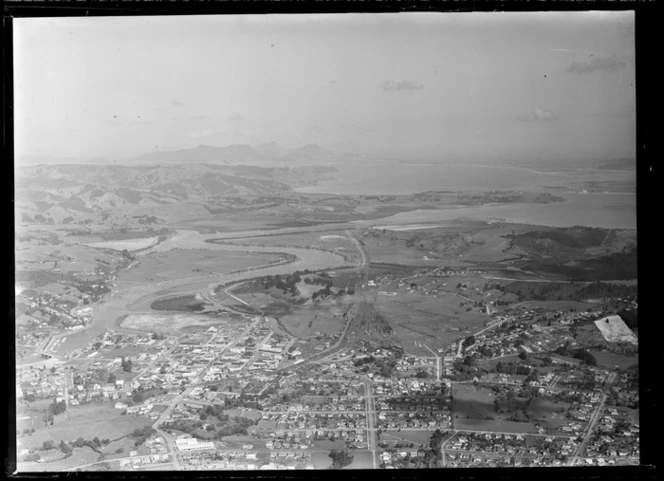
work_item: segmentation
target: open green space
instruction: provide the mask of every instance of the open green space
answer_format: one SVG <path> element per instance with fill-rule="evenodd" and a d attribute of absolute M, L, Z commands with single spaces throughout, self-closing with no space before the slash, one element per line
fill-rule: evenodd
<path fill-rule="evenodd" d="M 35 433 L 22 439 L 23 447 L 41 447 L 45 441 L 52 441 L 58 444 L 62 439 L 66 442 L 74 441 L 80 437 L 90 440 L 96 437 L 116 440 L 132 433 L 136 429 L 151 425 L 153 421 L 146 417 L 130 415 L 121 415 L 121 411 L 114 408 L 110 402 L 102 405 L 98 404 L 91 404 L 79 406 L 69 406 L 64 414 L 56 416 L 54 426 L 38 427 Z"/>
<path fill-rule="evenodd" d="M 188 296 L 180 296 L 155 300 L 151 305 L 152 310 L 173 311 L 194 311 L 194 312 L 203 310 L 205 306 L 205 302 L 196 298 L 193 294 Z"/>
<path fill-rule="evenodd" d="M 259 253 L 254 252 L 250 253 L 196 249 L 173 249 L 163 252 L 153 252 L 139 257 L 140 262 L 130 269 L 122 272 L 117 280 L 128 283 L 150 281 L 154 282 L 192 277 L 199 277 L 219 272 L 230 272 L 265 265 L 278 260 L 278 255 Z"/>
<path fill-rule="evenodd" d="M 605 351 L 591 351 L 590 352 L 595 358 L 599 366 L 611 369 L 615 367 L 622 369 L 638 364 L 638 355 L 635 354 L 631 355 L 623 355 Z"/>
<path fill-rule="evenodd" d="M 416 449 L 420 445 L 427 445 L 429 442 L 431 437 L 431 433 L 427 431 L 411 431 L 405 429 L 401 430 L 385 430 L 379 435 L 379 440 L 391 443 L 416 443 Z"/>

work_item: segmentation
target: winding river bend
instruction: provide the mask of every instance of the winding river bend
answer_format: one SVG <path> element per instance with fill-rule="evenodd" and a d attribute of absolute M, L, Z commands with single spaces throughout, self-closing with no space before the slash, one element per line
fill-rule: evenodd
<path fill-rule="evenodd" d="M 211 289 L 218 285 L 245 280 L 251 278 L 277 274 L 284 275 L 297 270 L 317 270 L 337 268 L 346 266 L 351 267 L 343 256 L 330 251 L 293 247 L 272 247 L 249 245 L 227 244 L 216 234 L 201 234 L 197 231 L 179 230 L 174 236 L 151 248 L 141 252 L 139 257 L 154 252 L 162 252 L 174 249 L 205 249 L 220 252 L 234 252 L 272 254 L 289 254 L 295 260 L 285 263 L 273 264 L 218 274 L 172 280 L 115 290 L 108 299 L 96 307 L 90 326 L 67 336 L 57 350 L 57 355 L 65 355 L 76 349 L 82 348 L 108 329 L 116 326 L 117 319 L 126 314 L 152 313 L 150 306 L 153 300 L 160 297 L 192 293 Z"/>

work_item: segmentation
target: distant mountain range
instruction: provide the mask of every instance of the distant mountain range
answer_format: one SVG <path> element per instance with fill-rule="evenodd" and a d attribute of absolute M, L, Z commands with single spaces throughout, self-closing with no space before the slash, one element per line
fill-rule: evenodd
<path fill-rule="evenodd" d="M 196 216 L 202 217 L 209 214 L 203 206 L 221 197 L 270 196 L 292 192 L 293 187 L 314 184 L 326 175 L 335 172 L 335 167 L 323 165 L 302 165 L 265 167 L 250 165 L 227 165 L 212 163 L 208 148 L 196 148 L 182 154 L 169 152 L 166 157 L 173 162 L 163 162 L 158 165 L 145 159 L 143 163 L 127 164 L 59 164 L 25 165 L 15 171 L 15 192 L 17 213 L 28 219 L 62 222 L 68 218 L 69 222 L 86 221 L 99 225 L 117 222 L 119 217 L 142 215 L 156 216 L 163 219 L 172 218 L 183 204 L 189 204 L 187 215 L 194 215 L 190 212 L 192 204 L 196 206 Z M 235 151 L 253 154 L 244 147 Z M 187 164 L 179 163 L 182 158 L 190 159 Z M 200 155 L 192 160 L 191 151 Z"/>
<path fill-rule="evenodd" d="M 35 156 L 23 156 L 18 159 L 18 163 L 22 165 L 51 164 L 133 164 L 137 163 L 150 164 L 177 164 L 182 163 L 205 164 L 242 165 L 281 165 L 309 163 L 314 164 L 334 162 L 348 157 L 348 155 L 340 155 L 316 144 L 309 144 L 295 148 L 285 148 L 274 141 L 253 146 L 246 144 L 235 144 L 223 147 L 218 147 L 207 145 L 200 145 L 194 148 L 171 151 L 159 151 L 147 153 L 124 161 L 111 161 L 101 158 L 82 160 L 67 157 Z"/>

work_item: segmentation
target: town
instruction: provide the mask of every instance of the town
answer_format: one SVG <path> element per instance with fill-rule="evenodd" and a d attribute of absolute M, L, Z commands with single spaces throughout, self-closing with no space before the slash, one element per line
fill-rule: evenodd
<path fill-rule="evenodd" d="M 285 334 L 272 317 L 249 314 L 221 317 L 214 326 L 177 335 L 119 329 L 106 331 L 86 347 L 68 354 L 66 361 L 48 368 L 38 362 L 17 371 L 18 403 L 26 407 L 43 404 L 43 430 L 52 430 L 75 409 L 106 407 L 139 427 L 123 439 L 83 440 L 79 438 L 46 440 L 41 446 L 28 447 L 35 430 L 19 418 L 19 456 L 27 462 L 44 462 L 72 455 L 74 449 L 96 450 L 131 439 L 132 445 L 76 468 L 121 470 L 152 469 L 211 470 L 314 469 L 322 466 L 380 468 L 492 466 L 553 466 L 638 464 L 639 454 L 638 394 L 635 365 L 611 368 L 599 365 L 591 350 L 597 342 L 585 340 L 581 333 L 601 338 L 600 323 L 627 329 L 620 316 L 603 316 L 606 311 L 555 311 L 505 306 L 494 309 L 482 328 L 424 356 L 408 354 L 402 347 L 369 339 L 334 348 L 340 334 L 323 336 L 322 349 L 307 349 L 309 343 Z M 430 286 L 438 272 L 422 272 L 406 283 L 383 273 L 371 276 L 366 286 L 380 295 L 391 281 L 397 292 L 427 289 L 427 295 L 446 294 Z M 458 291 L 473 305 L 496 290 L 491 284 L 473 291 L 459 284 Z M 35 308 L 67 316 L 49 299 L 23 295 L 24 302 Z M 614 352 L 633 356 L 637 349 L 635 337 L 615 346 Z M 634 298 L 620 300 L 622 306 L 635 306 Z M 85 307 L 74 310 L 84 324 Z M 48 350 L 33 343 L 40 353 Z M 464 271 L 457 275 L 478 275 Z"/>

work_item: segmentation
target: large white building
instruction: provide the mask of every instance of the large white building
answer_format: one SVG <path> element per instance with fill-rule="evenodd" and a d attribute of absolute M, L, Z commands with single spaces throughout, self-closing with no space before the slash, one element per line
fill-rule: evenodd
<path fill-rule="evenodd" d="M 202 442 L 195 438 L 180 438 L 175 441 L 177 449 L 180 451 L 186 451 L 188 452 L 195 451 L 212 450 L 216 449 L 213 442 L 207 441 L 202 441 Z"/>

